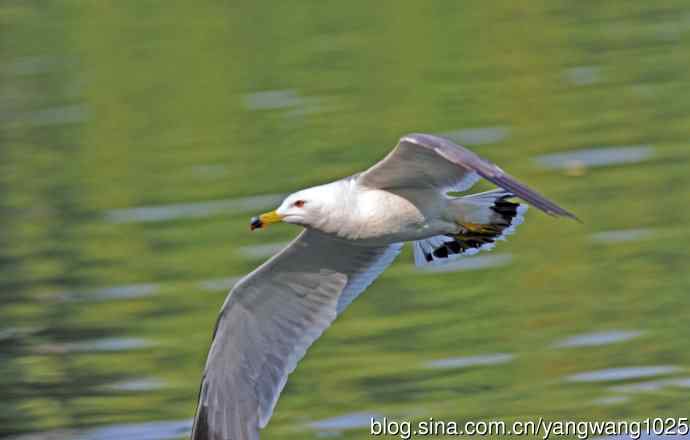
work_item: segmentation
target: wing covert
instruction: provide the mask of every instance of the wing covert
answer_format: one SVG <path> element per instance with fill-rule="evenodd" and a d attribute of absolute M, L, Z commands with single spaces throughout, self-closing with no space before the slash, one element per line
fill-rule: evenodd
<path fill-rule="evenodd" d="M 481 177 L 508 191 L 550 215 L 567 217 L 578 220 L 576 216 L 553 202 L 505 172 L 496 165 L 472 152 L 444 138 L 427 134 L 410 134 L 401 138 L 397 146 L 382 160 L 359 175 L 358 182 L 366 186 L 390 190 L 411 188 L 422 189 L 433 189 L 437 191 L 465 191 Z"/>

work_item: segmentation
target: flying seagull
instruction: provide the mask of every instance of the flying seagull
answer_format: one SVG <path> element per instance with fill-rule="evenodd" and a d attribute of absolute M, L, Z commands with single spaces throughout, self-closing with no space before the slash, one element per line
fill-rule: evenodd
<path fill-rule="evenodd" d="M 522 222 L 527 206 L 508 200 L 516 196 L 550 215 L 577 219 L 574 215 L 515 179 L 497 166 L 447 139 L 427 134 L 411 134 L 401 138 L 398 144 L 386 157 L 364 172 L 330 183 L 302 190 L 288 196 L 277 209 L 250 220 L 252 230 L 280 222 L 298 225 L 304 228 L 290 244 L 241 280 L 233 287 L 221 309 L 203 374 L 191 440 L 256 440 L 268 422 L 287 379 L 309 347 L 349 304 L 373 282 L 395 259 L 405 242 L 411 242 L 417 266 L 437 265 L 492 247 Z M 447 193 L 467 191 L 481 177 L 501 188 L 462 197 L 453 197 Z"/>

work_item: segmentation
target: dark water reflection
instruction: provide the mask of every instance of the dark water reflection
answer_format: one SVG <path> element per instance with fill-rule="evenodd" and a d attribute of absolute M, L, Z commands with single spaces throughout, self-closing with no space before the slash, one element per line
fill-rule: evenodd
<path fill-rule="evenodd" d="M 585 224 L 557 221 L 530 209 L 524 226 L 495 249 L 442 269 L 415 270 L 409 251 L 317 342 L 291 378 L 265 435 L 269 438 L 362 438 L 369 415 L 465 420 L 531 418 L 618 420 L 686 415 L 690 348 L 687 317 L 690 313 L 689 241 L 690 9 L 684 1 L 636 2 L 470 2 L 439 4 L 422 2 L 277 4 L 179 3 L 158 8 L 138 2 L 3 2 L 0 6 L 0 295 L 0 437 L 28 439 L 181 439 L 190 427 L 200 375 L 215 317 L 229 287 L 296 234 L 295 228 L 281 227 L 249 235 L 247 217 L 275 205 L 286 192 L 356 172 L 384 155 L 407 131 L 438 132 L 468 145 L 576 212 Z"/>

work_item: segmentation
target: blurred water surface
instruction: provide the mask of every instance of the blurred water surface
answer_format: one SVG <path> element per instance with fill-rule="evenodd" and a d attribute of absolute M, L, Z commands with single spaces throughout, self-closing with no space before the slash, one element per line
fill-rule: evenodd
<path fill-rule="evenodd" d="M 409 249 L 316 343 L 291 377 L 264 436 L 272 439 L 336 437 L 363 438 L 369 416 L 468 420 L 545 418 L 583 420 L 687 416 L 690 363 L 690 249 L 690 6 L 686 1 L 572 2 L 186 2 L 42 2 L 7 0 L 0 9 L 0 436 L 27 439 L 182 439 L 190 426 L 200 376 L 216 314 L 230 286 L 298 232 L 285 225 L 250 235 L 247 217 L 273 205 L 284 193 L 359 171 L 387 153 L 401 135 L 413 131 L 441 133 L 468 145 L 578 214 L 585 224 L 553 219 L 531 209 L 524 225 L 492 254 L 481 254 L 445 271 L 421 272 L 413 268 Z"/>

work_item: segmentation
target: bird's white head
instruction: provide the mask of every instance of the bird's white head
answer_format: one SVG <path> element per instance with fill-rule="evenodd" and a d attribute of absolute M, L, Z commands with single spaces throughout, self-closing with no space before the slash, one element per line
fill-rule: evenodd
<path fill-rule="evenodd" d="M 250 226 L 252 230 L 265 227 L 271 224 L 281 222 L 300 225 L 307 227 L 316 227 L 324 221 L 324 217 L 328 211 L 328 207 L 334 198 L 332 192 L 328 190 L 328 185 L 324 185 L 301 190 L 294 193 L 285 198 L 281 204 L 276 210 L 262 214 L 260 216 L 252 218 Z"/>

